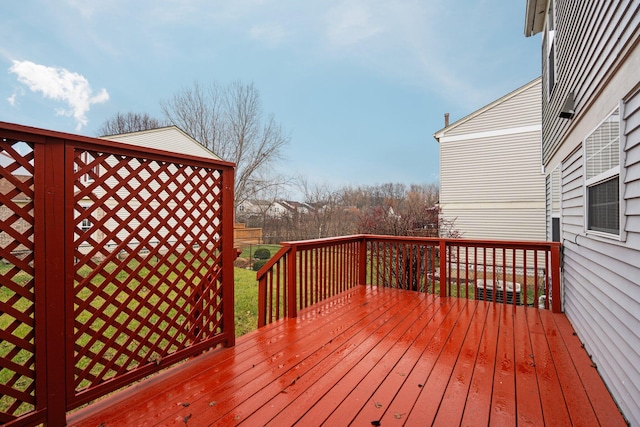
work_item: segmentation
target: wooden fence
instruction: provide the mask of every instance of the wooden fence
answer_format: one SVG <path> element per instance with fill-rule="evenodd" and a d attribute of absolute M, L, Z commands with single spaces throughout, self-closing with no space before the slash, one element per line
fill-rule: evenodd
<path fill-rule="evenodd" d="M 0 203 L 4 210 L 0 227 L 0 423 L 20 425 L 65 425 L 66 412 L 186 358 L 190 358 L 218 345 L 234 345 L 233 290 L 233 164 L 0 122 Z"/>

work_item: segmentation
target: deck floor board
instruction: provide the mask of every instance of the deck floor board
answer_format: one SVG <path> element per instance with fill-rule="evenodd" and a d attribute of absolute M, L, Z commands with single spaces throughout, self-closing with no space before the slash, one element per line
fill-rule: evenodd
<path fill-rule="evenodd" d="M 446 298 L 395 289 L 360 286 L 301 311 L 296 319 L 281 320 L 237 339 L 236 347 L 216 349 L 71 414 L 68 421 L 70 426 L 170 425 L 181 426 L 238 425 L 371 425 L 375 421 L 384 426 L 403 425 L 625 425 L 622 417 L 564 315 L 532 308 L 516 307 L 482 301 Z"/>

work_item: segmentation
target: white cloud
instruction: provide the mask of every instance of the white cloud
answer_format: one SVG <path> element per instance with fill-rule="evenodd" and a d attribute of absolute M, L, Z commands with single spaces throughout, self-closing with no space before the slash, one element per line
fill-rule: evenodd
<path fill-rule="evenodd" d="M 256 25 L 251 28 L 250 33 L 251 37 L 264 43 L 271 47 L 274 47 L 280 44 L 286 36 L 286 32 L 282 26 L 278 24 L 272 23 L 267 23 L 265 24 L 260 24 Z"/>
<path fill-rule="evenodd" d="M 76 130 L 78 131 L 88 123 L 86 115 L 91 105 L 106 102 L 109 98 L 108 92 L 103 87 L 98 94 L 94 95 L 87 79 L 81 75 L 63 68 L 49 67 L 28 61 L 14 61 L 8 72 L 16 74 L 19 82 L 25 85 L 33 92 L 40 92 L 46 98 L 66 103 L 69 109 L 59 109 L 56 113 L 68 116 L 73 116 L 76 122 Z M 14 103 L 16 98 L 12 96 Z"/>
<path fill-rule="evenodd" d="M 359 43 L 374 36 L 382 31 L 382 26 L 376 23 L 368 3 L 357 0 L 352 0 L 341 3 L 331 9 L 327 15 L 327 30 L 326 34 L 330 42 L 335 45 L 341 46 L 345 46 Z"/>

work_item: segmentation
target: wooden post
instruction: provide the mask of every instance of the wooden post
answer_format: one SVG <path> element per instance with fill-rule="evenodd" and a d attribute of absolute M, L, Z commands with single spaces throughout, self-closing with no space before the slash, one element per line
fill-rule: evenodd
<path fill-rule="evenodd" d="M 227 335 L 225 342 L 226 347 L 230 347 L 235 345 L 235 322 L 234 299 L 234 263 L 236 256 L 234 245 L 234 172 L 233 168 L 225 168 L 222 172 L 222 185 L 223 189 L 222 200 L 222 269 L 223 319 L 224 331 Z"/>
<path fill-rule="evenodd" d="M 258 288 L 258 327 L 266 326 L 266 318 L 267 296 L 267 276 L 265 275 L 259 279 Z"/>
<path fill-rule="evenodd" d="M 287 316 L 294 319 L 297 315 L 297 266 L 297 247 L 293 245 L 288 255 L 287 269 L 286 273 L 287 287 Z"/>
<path fill-rule="evenodd" d="M 36 270 L 44 272 L 41 276 L 36 275 L 36 296 L 37 306 L 45 311 L 36 314 L 37 323 L 44 326 L 44 335 L 36 335 L 36 372 L 43 375 L 46 386 L 46 396 L 35 396 L 38 402 L 37 406 L 41 408 L 40 399 L 47 405 L 46 425 L 66 425 L 66 406 L 68 388 L 73 394 L 73 357 L 67 358 L 67 349 L 73 346 L 73 323 L 69 337 L 65 332 L 65 320 L 67 315 L 73 317 L 73 303 L 67 303 L 67 287 L 73 288 L 73 277 L 68 285 L 65 275 L 65 266 L 73 261 L 73 246 L 67 251 L 60 249 L 66 247 L 65 226 L 67 222 L 68 210 L 65 206 L 65 144 L 59 140 L 48 140 L 46 144 L 35 144 L 34 151 L 35 158 L 34 187 L 35 191 L 34 208 L 36 221 L 34 227 L 35 257 Z M 71 223 L 73 220 L 73 208 L 71 208 Z M 73 176 L 73 165 L 69 175 Z"/>
<path fill-rule="evenodd" d="M 359 251 L 358 256 L 358 285 L 366 285 L 366 266 L 367 244 L 367 237 L 362 237 L 359 242 L 358 251 Z"/>
<path fill-rule="evenodd" d="M 447 279 L 446 266 L 447 268 L 447 259 L 446 255 L 447 245 L 445 239 L 441 239 L 439 244 L 440 252 L 440 269 L 439 273 L 440 279 L 440 297 L 447 297 L 447 289 L 446 285 Z"/>
<path fill-rule="evenodd" d="M 561 267 L 560 262 L 560 244 L 555 244 L 551 246 L 551 278 L 552 294 L 551 292 L 552 300 L 552 310 L 554 313 L 558 313 L 562 312 L 561 292 L 560 285 L 560 271 Z"/>

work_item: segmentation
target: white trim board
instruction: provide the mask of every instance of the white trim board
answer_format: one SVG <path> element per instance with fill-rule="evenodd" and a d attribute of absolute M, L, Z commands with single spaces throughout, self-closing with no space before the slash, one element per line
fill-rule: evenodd
<path fill-rule="evenodd" d="M 541 131 L 542 129 L 542 124 L 537 124 L 533 125 L 511 128 L 465 134 L 450 136 L 444 136 L 439 139 L 441 143 L 486 138 L 509 135 L 532 132 Z"/>

